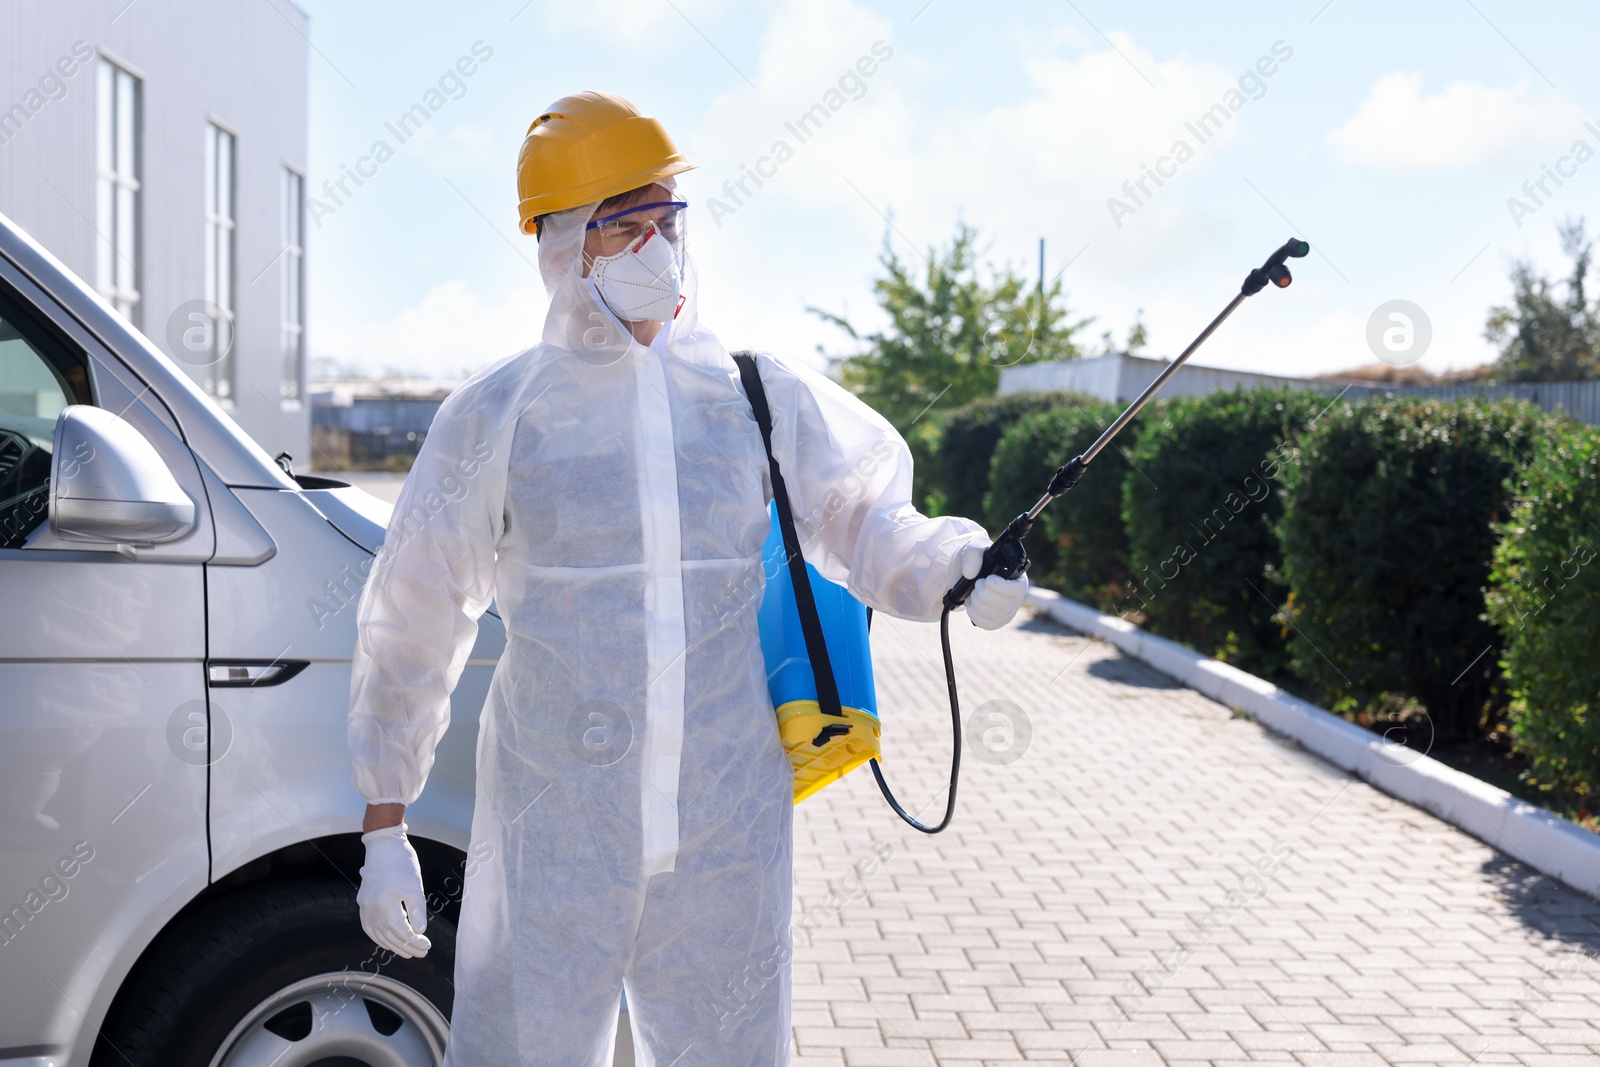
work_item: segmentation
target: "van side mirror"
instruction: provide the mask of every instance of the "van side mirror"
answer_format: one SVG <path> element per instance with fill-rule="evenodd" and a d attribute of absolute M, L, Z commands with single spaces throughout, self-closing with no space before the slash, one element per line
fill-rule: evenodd
<path fill-rule="evenodd" d="M 63 410 L 55 425 L 49 496 L 49 524 L 53 533 L 66 540 L 134 544 L 148 544 L 173 540 L 191 531 L 195 525 L 196 509 L 153 446 L 132 425 L 111 412 L 88 405 L 70 405 Z"/>

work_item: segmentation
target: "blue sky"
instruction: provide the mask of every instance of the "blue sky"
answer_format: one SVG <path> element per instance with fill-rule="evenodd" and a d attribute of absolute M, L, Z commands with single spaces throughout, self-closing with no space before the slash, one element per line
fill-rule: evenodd
<path fill-rule="evenodd" d="M 1481 336 L 1488 307 L 1508 297 L 1507 267 L 1518 257 L 1563 274 L 1555 223 L 1588 212 L 1599 230 L 1600 157 L 1576 162 L 1575 141 L 1600 152 L 1600 9 L 1574 2 L 1523 6 L 1504 0 L 1314 0 L 1283 3 L 973 3 L 927 0 L 590 0 L 586 4 L 485 0 L 453 5 L 389 3 L 378 18 L 370 6 L 299 0 L 312 19 L 310 193 L 324 201 L 310 230 L 311 352 L 354 366 L 447 376 L 476 368 L 537 341 L 545 304 L 532 240 L 516 233 L 514 163 L 527 123 L 556 97 L 587 88 L 619 93 L 662 121 L 698 168 L 680 180 L 693 209 L 689 241 L 701 274 L 701 314 L 730 347 L 762 347 L 820 363 L 817 345 L 842 353 L 848 340 L 804 309 L 814 304 L 875 325 L 870 286 L 886 231 L 901 256 L 916 259 L 964 220 L 979 228 L 988 258 L 1033 273 L 1041 236 L 1052 275 L 1064 268 L 1071 306 L 1120 336 L 1142 308 L 1153 354 L 1174 355 L 1233 293 L 1244 273 L 1292 232 L 1313 243 L 1291 290 L 1254 299 L 1205 349 L 1198 362 L 1290 374 L 1320 373 L 1373 362 L 1365 340 L 1368 317 L 1384 301 L 1410 299 L 1430 316 L 1434 336 L 1422 366 L 1435 370 L 1479 364 L 1495 354 Z M 446 91 L 422 132 L 402 144 L 384 126 L 426 95 L 473 48 L 493 53 Z M 795 151 L 736 211 L 723 189 L 783 137 Z M 396 153 L 338 204 L 319 190 L 382 138 Z M 784 127 L 814 104 L 845 101 L 803 145 Z M 1570 174 L 1531 200 L 1521 188 L 1557 165 Z M 1223 104 L 1203 143 L 1185 124 Z M 1147 166 L 1170 175 L 1131 198 Z M 871 77 L 848 75 L 878 48 Z M 1515 219 L 1506 201 L 1516 195 L 1531 211 Z"/>

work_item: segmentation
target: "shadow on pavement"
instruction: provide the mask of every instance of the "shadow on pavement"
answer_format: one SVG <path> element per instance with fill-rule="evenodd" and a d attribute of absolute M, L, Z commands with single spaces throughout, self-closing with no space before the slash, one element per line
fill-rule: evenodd
<path fill-rule="evenodd" d="M 1569 945 L 1591 958 L 1600 957 L 1600 903 L 1557 883 L 1533 868 L 1502 854 L 1497 854 L 1482 866 L 1482 872 L 1498 890 L 1509 911 L 1529 930 Z"/>
<path fill-rule="evenodd" d="M 1184 688 L 1181 684 L 1141 662 L 1124 656 L 1118 656 L 1092 662 L 1087 666 L 1087 673 L 1101 680 L 1140 688 L 1170 690 Z"/>
<path fill-rule="evenodd" d="M 1014 628 L 1025 632 L 1036 633 L 1043 633 L 1061 637 L 1067 637 L 1088 640 L 1086 636 L 1078 632 L 1065 627 L 1043 615 L 1030 616 L 1020 615 L 1018 621 L 1014 624 Z"/>

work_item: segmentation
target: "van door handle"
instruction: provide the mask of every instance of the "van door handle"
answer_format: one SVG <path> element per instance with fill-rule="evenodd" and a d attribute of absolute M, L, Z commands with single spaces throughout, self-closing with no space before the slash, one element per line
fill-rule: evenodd
<path fill-rule="evenodd" d="M 309 665 L 307 660 L 244 660 L 208 661 L 208 685 L 213 688 L 266 687 L 282 684 L 301 672 Z"/>

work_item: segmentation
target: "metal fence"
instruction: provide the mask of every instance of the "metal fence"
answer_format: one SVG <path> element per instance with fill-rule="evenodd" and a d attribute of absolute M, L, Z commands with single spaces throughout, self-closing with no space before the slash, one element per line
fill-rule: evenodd
<path fill-rule="evenodd" d="M 1560 411 L 1587 425 L 1600 425 L 1600 380 L 1584 381 L 1527 383 L 1492 385 L 1463 383 L 1432 386 L 1360 385 L 1329 382 L 1307 382 L 1311 386 L 1330 392 L 1344 391 L 1344 396 L 1354 399 L 1385 396 L 1426 397 L 1457 399 L 1465 397 L 1516 398 L 1528 400 L 1546 412 Z"/>

